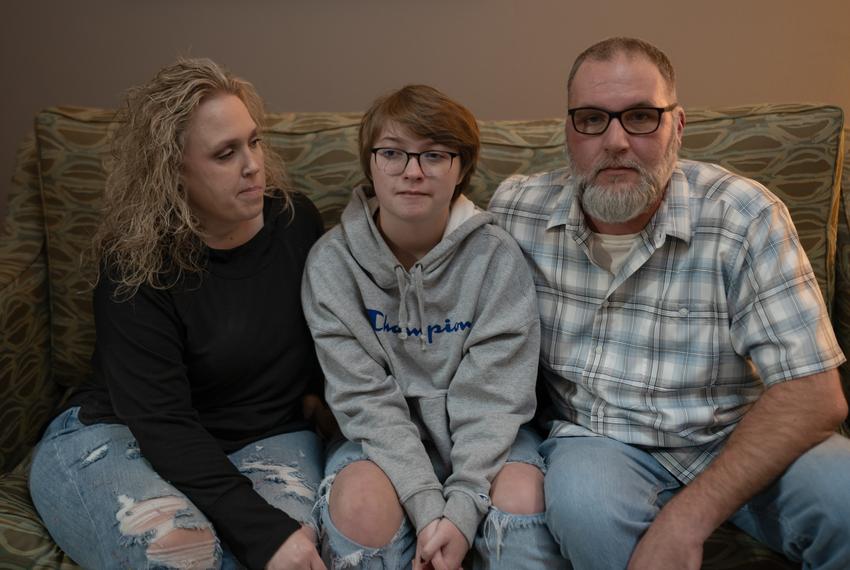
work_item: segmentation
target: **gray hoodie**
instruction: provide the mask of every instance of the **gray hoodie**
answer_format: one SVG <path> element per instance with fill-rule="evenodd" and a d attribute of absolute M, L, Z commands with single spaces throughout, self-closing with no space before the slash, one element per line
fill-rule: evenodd
<path fill-rule="evenodd" d="M 408 271 L 396 260 L 373 221 L 377 201 L 368 199 L 362 187 L 356 189 L 337 226 L 322 237 L 311 250 L 305 270 L 302 292 L 304 310 L 326 378 L 326 398 L 346 438 L 362 444 L 365 454 L 387 474 L 418 534 L 432 520 L 444 516 L 451 520 L 472 544 L 479 523 L 488 511 L 490 482 L 502 467 L 519 428 L 533 416 L 540 333 L 534 287 L 527 263 L 513 239 L 463 195 L 454 200 L 446 232 L 441 241 Z M 430 441 L 449 476 L 442 485 L 422 441 Z"/>

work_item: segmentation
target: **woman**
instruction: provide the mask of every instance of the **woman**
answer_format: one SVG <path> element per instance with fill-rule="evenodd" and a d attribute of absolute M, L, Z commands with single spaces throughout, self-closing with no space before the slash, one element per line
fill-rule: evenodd
<path fill-rule="evenodd" d="M 114 143 L 115 161 L 107 182 L 103 218 L 92 247 L 101 271 L 93 294 L 96 335 L 92 380 L 74 393 L 64 411 L 49 426 L 36 452 L 29 482 L 34 503 L 56 543 L 78 563 L 87 568 L 207 568 L 236 566 L 234 558 L 249 568 L 322 568 L 310 516 L 321 471 L 321 446 L 302 409 L 305 395 L 320 392 L 320 374 L 299 301 L 300 278 L 308 250 L 323 231 L 318 214 L 307 198 L 283 190 L 281 172 L 260 136 L 263 106 L 253 87 L 206 59 L 181 60 L 160 70 L 150 82 L 129 92 Z"/>
<path fill-rule="evenodd" d="M 539 343 L 539 321 L 530 272 L 515 242 L 462 194 L 474 170 L 479 150 L 479 132 L 472 113 L 432 87 L 413 84 L 376 101 L 362 119 L 359 138 L 361 165 L 370 184 L 356 189 L 339 225 L 319 240 L 308 258 L 302 294 L 305 312 L 327 380 L 326 396 L 347 440 L 330 451 L 326 471 L 331 491 L 320 500 L 324 558 L 336 568 L 402 568 L 414 561 L 414 568 L 458 569 L 473 542 L 484 567 L 550 568 L 558 553 L 543 520 L 542 462 L 535 449 L 540 439 L 520 426 L 532 418 Z"/>

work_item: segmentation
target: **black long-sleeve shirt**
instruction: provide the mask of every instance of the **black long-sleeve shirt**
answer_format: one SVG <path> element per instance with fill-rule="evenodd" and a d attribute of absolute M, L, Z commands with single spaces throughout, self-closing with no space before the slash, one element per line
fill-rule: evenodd
<path fill-rule="evenodd" d="M 112 297 L 116 285 L 108 279 L 108 267 L 93 294 L 97 337 L 93 361 L 94 379 L 71 398 L 70 405 L 81 405 L 80 419 L 85 423 L 124 423 L 130 428 L 142 452 L 156 471 L 181 491 L 209 518 L 217 532 L 241 562 L 252 568 L 262 568 L 287 537 L 299 528 L 299 523 L 267 503 L 225 455 L 265 437 L 309 428 L 301 409 L 305 392 L 321 393 L 320 371 L 300 303 L 301 277 L 306 256 L 323 229 L 319 214 L 307 197 L 294 196 L 294 219 L 277 198 L 266 198 L 263 229 L 248 242 L 232 250 L 210 250 L 205 273 L 169 289 L 159 290 L 144 286 L 129 300 L 117 301 Z"/>

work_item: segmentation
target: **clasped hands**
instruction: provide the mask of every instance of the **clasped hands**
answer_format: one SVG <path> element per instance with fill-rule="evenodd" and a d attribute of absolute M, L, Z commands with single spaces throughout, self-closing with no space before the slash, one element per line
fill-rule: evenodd
<path fill-rule="evenodd" d="M 413 563 L 413 570 L 459 570 L 463 560 L 470 546 L 461 531 L 447 518 L 439 518 L 426 525 L 418 535 L 415 557 Z"/>

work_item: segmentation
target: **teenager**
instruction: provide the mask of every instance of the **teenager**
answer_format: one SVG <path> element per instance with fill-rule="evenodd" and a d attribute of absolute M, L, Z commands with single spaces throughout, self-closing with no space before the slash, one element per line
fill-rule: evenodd
<path fill-rule="evenodd" d="M 330 490 L 320 501 L 324 556 L 334 568 L 404 568 L 457 569 L 474 543 L 479 565 L 491 568 L 544 568 L 557 550 L 543 520 L 542 462 L 536 451 L 540 439 L 522 426 L 533 417 L 540 331 L 534 288 L 528 268 L 513 240 L 462 194 L 474 171 L 480 144 L 476 121 L 468 110 L 431 87 L 413 84 L 377 100 L 363 117 L 359 132 L 360 160 L 369 183 L 355 189 L 339 225 L 318 241 L 308 260 L 302 293 L 306 316 L 326 378 L 326 397 L 347 439 L 330 450 L 326 469 Z"/>

